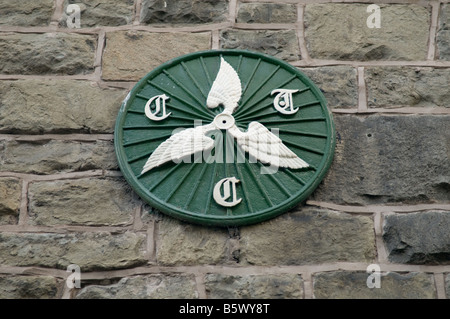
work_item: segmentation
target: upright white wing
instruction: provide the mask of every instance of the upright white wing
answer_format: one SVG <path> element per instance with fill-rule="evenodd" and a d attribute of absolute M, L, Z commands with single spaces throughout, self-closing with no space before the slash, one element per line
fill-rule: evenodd
<path fill-rule="evenodd" d="M 310 165 L 300 158 L 293 152 L 289 148 L 285 146 L 280 138 L 268 130 L 265 126 L 258 122 L 250 122 L 247 132 L 243 132 L 235 126 L 229 129 L 229 132 L 236 138 L 238 145 L 252 156 L 263 163 L 268 163 L 277 167 L 285 167 L 293 169 L 305 168 Z"/>
<path fill-rule="evenodd" d="M 200 126 L 186 129 L 174 134 L 168 139 L 160 144 L 151 155 L 144 166 L 141 173 L 142 174 L 169 161 L 178 162 L 185 157 L 206 150 L 211 150 L 214 146 L 214 140 L 204 134 L 215 127 L 210 124 L 208 125 Z"/>
<path fill-rule="evenodd" d="M 213 83 L 210 91 L 207 98 L 207 106 L 210 108 L 215 108 L 223 103 L 226 113 L 231 114 L 235 109 L 238 105 L 242 93 L 241 82 L 239 77 L 237 73 L 230 64 L 221 57 L 221 61 L 219 70 L 217 76 Z"/>

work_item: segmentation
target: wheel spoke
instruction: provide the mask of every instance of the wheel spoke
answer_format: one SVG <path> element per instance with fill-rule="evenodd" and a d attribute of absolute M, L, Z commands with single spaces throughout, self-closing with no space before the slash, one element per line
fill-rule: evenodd
<path fill-rule="evenodd" d="M 179 81 L 171 74 L 166 70 L 163 70 L 163 73 L 168 77 L 186 93 L 186 94 L 199 103 L 200 106 L 204 104 L 204 101 L 202 101 L 194 94 Z"/>
<path fill-rule="evenodd" d="M 247 102 L 261 89 L 261 87 L 265 85 L 273 76 L 280 68 L 280 66 L 277 66 L 265 79 L 261 81 L 261 82 L 253 91 L 247 98 L 246 100 L 241 103 L 242 105 L 243 108 Z"/>
<path fill-rule="evenodd" d="M 185 203 L 183 208 L 185 209 L 188 207 L 192 200 L 196 192 L 201 181 L 206 170 L 208 166 L 205 162 L 199 175 L 198 176 L 197 180 L 190 193 Z"/>
<path fill-rule="evenodd" d="M 253 213 L 254 211 L 253 207 L 252 207 L 249 194 L 245 183 L 242 183 L 242 191 L 244 196 L 244 200 L 250 213 Z M 234 165 L 235 163 L 236 170 L 238 174 L 238 176 L 237 178 L 242 181 L 242 177 L 243 175 L 241 170 L 238 164 L 235 161 Z"/>
<path fill-rule="evenodd" d="M 245 93 L 255 74 L 261 62 L 261 59 L 258 59 L 256 64 L 247 82 L 242 91 L 242 95 L 243 97 Z"/>
<path fill-rule="evenodd" d="M 127 160 L 127 163 L 130 164 L 136 161 L 146 157 L 148 157 L 156 150 L 151 150 L 153 151 L 146 152 L 142 154 Z M 140 177 L 142 176 L 138 176 L 138 178 Z"/>
<path fill-rule="evenodd" d="M 172 134 L 171 132 L 171 134 L 167 134 L 160 136 L 156 137 L 152 137 L 128 142 L 123 144 L 124 147 L 127 147 L 137 145 L 148 142 L 155 141 L 161 139 L 166 139 L 173 135 Z"/>
<path fill-rule="evenodd" d="M 237 179 L 242 181 L 243 179 L 243 174 L 238 164 L 237 163 L 237 157 L 240 156 L 240 158 L 244 158 L 245 160 L 245 155 L 242 150 L 238 147 L 237 146 L 236 160 L 234 161 L 234 165 L 238 174 L 238 175 Z M 254 210 L 251 204 L 250 197 L 250 195 L 247 189 L 245 182 L 241 184 L 245 202 L 250 213 L 254 212 Z"/>
<path fill-rule="evenodd" d="M 179 168 L 181 163 L 178 163 L 180 164 L 176 164 L 172 169 L 171 167 L 170 171 L 166 174 L 159 180 L 149 188 L 149 191 L 152 191 L 158 186 L 165 180 L 175 171 Z"/>
<path fill-rule="evenodd" d="M 260 192 L 263 196 L 267 203 L 268 204 L 271 206 L 273 206 L 273 204 L 266 190 L 261 182 L 260 177 L 260 176 L 255 174 L 252 169 L 250 164 L 246 158 L 245 163 L 245 167 L 247 171 L 248 172 L 252 175 L 253 179 L 255 182 Z"/>
<path fill-rule="evenodd" d="M 188 128 L 193 127 L 195 126 L 191 123 L 181 123 L 177 124 L 157 125 L 143 125 L 129 126 L 125 126 L 121 128 L 124 130 L 139 130 L 143 129 L 147 130 L 152 129 L 150 130 L 157 129 L 162 129 L 181 128 L 183 127 Z"/>
<path fill-rule="evenodd" d="M 293 173 L 289 170 L 285 170 L 285 171 L 287 174 L 288 175 L 297 181 L 303 186 L 307 183 L 301 178 L 295 174 Z"/>
<path fill-rule="evenodd" d="M 211 199 L 213 196 L 214 185 L 216 168 L 217 164 L 215 160 L 213 166 L 213 173 L 212 173 L 209 185 L 209 194 L 208 194 L 204 209 L 204 214 L 208 214 L 208 210 L 210 206 L 211 200 Z"/>
<path fill-rule="evenodd" d="M 287 197 L 289 197 L 291 196 L 291 192 L 287 189 L 283 183 L 279 180 L 275 174 L 264 174 L 267 176 L 284 192 Z M 260 167 L 264 167 L 263 166 L 260 162 Z"/>
<path fill-rule="evenodd" d="M 165 201 L 168 202 L 174 194 L 188 177 L 189 177 L 189 175 L 196 165 L 198 163 L 192 163 L 187 171 L 179 181 L 172 189 L 171 191 L 166 198 Z"/>
<path fill-rule="evenodd" d="M 325 134 L 309 132 L 305 132 L 292 130 L 284 129 L 279 129 L 279 132 L 282 134 L 288 134 L 305 136 L 312 137 L 326 138 L 329 137 Z"/>
<path fill-rule="evenodd" d="M 254 102 L 249 106 L 245 106 L 245 105 L 249 100 L 248 98 L 245 103 L 241 103 L 240 105 L 240 108 L 236 111 L 234 115 L 237 116 L 241 114 L 243 112 L 247 112 L 263 100 L 269 96 L 264 95 L 256 101 Z M 293 80 L 297 78 L 295 77 L 297 76 L 293 75 L 283 82 L 278 85 L 278 87 L 281 87 L 286 85 Z M 305 88 L 304 90 L 306 91 L 307 89 Z"/>
<path fill-rule="evenodd" d="M 326 118 L 322 117 L 315 117 L 313 118 L 304 118 L 288 119 L 276 120 L 264 121 L 260 121 L 260 123 L 269 125 L 270 126 L 273 124 L 287 124 L 292 123 L 307 122 L 322 121 L 326 121 Z"/>
<path fill-rule="evenodd" d="M 194 84 L 205 99 L 205 101 L 207 97 L 207 93 L 203 92 L 203 91 L 202 87 L 201 87 L 196 79 L 192 74 L 187 66 L 185 62 L 182 62 L 181 64 L 183 68 L 188 75 L 191 80 Z"/>
<path fill-rule="evenodd" d="M 324 152 L 320 150 L 315 149 L 310 147 L 302 146 L 304 145 L 299 145 L 295 143 L 289 141 L 283 140 L 283 143 L 289 145 L 290 145 L 299 149 L 301 149 L 307 151 L 311 153 L 314 153 L 320 155 L 324 155 Z"/>
<path fill-rule="evenodd" d="M 203 71 L 205 74 L 208 84 L 209 87 L 211 87 L 212 83 L 212 81 L 206 67 L 205 62 L 203 57 L 200 57 L 200 59 Z"/>
<path fill-rule="evenodd" d="M 261 118 L 259 117 L 273 115 L 280 113 L 278 111 L 272 108 L 271 107 L 269 113 L 267 113 L 260 115 L 256 113 L 258 113 L 270 107 L 273 103 L 271 102 L 265 104 L 261 107 L 250 112 L 241 114 L 240 115 L 235 117 L 236 120 L 245 121 L 251 120 L 254 117 Z M 313 101 L 311 102 L 310 102 L 295 106 L 293 106 L 294 110 L 296 108 L 302 109 L 300 108 L 305 108 L 307 107 L 316 105 L 320 103 L 320 101 Z"/>
<path fill-rule="evenodd" d="M 267 98 L 267 96 L 263 96 L 256 101 L 245 109 L 245 113 L 243 114 L 238 114 L 241 115 L 247 115 L 249 114 L 244 114 L 247 112 L 258 104 L 262 101 Z M 309 90 L 310 90 L 309 86 L 298 91 L 296 94 L 300 94 Z M 269 102 L 271 103 L 265 104 L 261 107 L 257 108 L 259 109 L 263 109 L 273 104 L 273 101 Z M 291 81 L 293 79 L 289 79 L 286 83 L 278 85 L 281 86 L 279 87 L 283 86 Z M 243 109 L 242 113 L 244 111 Z M 236 117 L 238 117 L 237 114 Z"/>

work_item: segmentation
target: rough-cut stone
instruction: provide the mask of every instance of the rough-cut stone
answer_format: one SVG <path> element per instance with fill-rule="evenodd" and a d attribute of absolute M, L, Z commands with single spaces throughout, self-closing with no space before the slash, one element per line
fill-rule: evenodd
<path fill-rule="evenodd" d="M 311 57 L 317 59 L 362 60 L 426 60 L 427 46 L 431 11 L 430 7 L 409 4 L 405 5 L 379 5 L 381 9 L 381 28 L 368 28 L 367 19 L 371 14 L 366 12 L 368 4 L 307 4 L 305 11 L 305 35 L 308 49 Z"/>
<path fill-rule="evenodd" d="M 0 265 L 15 266 L 32 266 L 65 269 L 71 264 L 77 264 L 82 271 L 117 269 L 138 266 L 146 263 L 145 254 L 143 250 L 145 235 L 129 232 L 113 235 L 107 232 L 58 234 L 54 233 L 12 233 L 2 232 L 0 236 Z"/>
<path fill-rule="evenodd" d="M 339 204 L 351 204 L 358 205 L 392 203 L 400 203 L 407 204 L 448 202 L 450 185 L 450 163 L 448 159 L 448 151 L 450 147 L 450 115 L 428 115 L 394 116 L 374 115 L 365 117 L 350 115 L 340 115 L 334 114 L 337 136 L 337 145 L 332 165 L 326 177 L 313 194 L 311 199 Z"/>
<path fill-rule="evenodd" d="M 60 25 L 67 28 L 67 21 L 72 13 L 67 11 L 68 4 L 77 4 L 80 8 L 80 28 L 102 26 L 117 26 L 131 24 L 133 20 L 134 10 L 134 0 L 77 0 L 65 0 L 63 6 L 64 12 L 60 20 Z"/>
<path fill-rule="evenodd" d="M 358 104 L 358 88 L 356 72 L 355 68 L 344 66 L 324 66 L 326 67 L 306 68 L 299 69 L 308 76 L 320 89 L 324 94 L 327 101 L 327 105 L 332 108 L 347 108 L 356 107 Z"/>
<path fill-rule="evenodd" d="M 257 225 L 241 228 L 241 255 L 243 262 L 256 265 L 289 265 L 314 264 L 328 262 L 340 262 L 344 261 L 353 262 L 371 262 L 375 256 L 375 239 L 371 217 L 351 215 L 327 210 L 311 208 L 303 208 L 300 212 L 285 214 L 273 220 Z"/>
<path fill-rule="evenodd" d="M 126 95 L 125 90 L 111 89 L 101 89 L 95 83 L 69 80 L 20 80 L 16 81 L 6 81 L 0 82 L 0 132 L 33 134 L 38 133 L 78 132 L 89 133 L 113 133 L 115 120 L 122 101 Z"/>
<path fill-rule="evenodd" d="M 149 227 L 147 226 L 152 225 L 157 221 L 159 221 L 163 218 L 162 215 L 163 215 L 160 211 L 153 207 L 145 203 L 144 203 L 141 209 L 140 220 L 145 227 Z"/>
<path fill-rule="evenodd" d="M 228 0 L 143 0 L 141 7 L 140 19 L 141 23 L 152 24 L 194 24 L 215 23 L 224 21 L 227 19 L 228 11 Z"/>
<path fill-rule="evenodd" d="M 34 225 L 40 225 L 49 226 L 61 224 L 74 225 L 95 225 L 100 226 L 105 225 L 114 226 L 127 225 L 132 223 L 135 210 L 140 206 L 140 202 L 136 198 L 130 188 L 124 180 L 91 178 L 91 179 L 70 180 L 47 182 L 35 182 L 30 184 L 29 191 L 29 201 L 30 223 Z"/>
<path fill-rule="evenodd" d="M 18 275 L 14 276 L 0 276 L 0 299 L 53 299 L 58 297 L 58 291 L 61 289 L 62 281 L 50 276 L 25 276 Z"/>
<path fill-rule="evenodd" d="M 89 142 L 50 140 L 26 141 L 0 141 L 0 171 L 40 174 L 52 174 L 64 172 L 69 172 L 84 171 L 96 169 L 114 170 L 118 168 L 117 161 L 115 158 L 114 147 L 112 141 L 105 141 L 101 140 Z"/>
<path fill-rule="evenodd" d="M 97 40 L 96 36 L 83 34 L 68 33 L 18 34 L 0 34 L 0 74 L 61 74 L 68 75 L 92 73 L 94 68 L 95 52 L 97 44 Z"/>
<path fill-rule="evenodd" d="M 13 178 L 6 178 L 0 178 L 0 225 L 9 224 L 15 223 L 17 220 L 20 206 L 21 196 L 21 189 L 22 189 L 20 180 Z"/>
<path fill-rule="evenodd" d="M 303 281 L 301 276 L 293 274 L 287 274 L 247 275 L 235 275 L 213 274 L 207 274 L 205 277 L 205 284 L 207 297 L 213 299 L 298 299 L 303 298 Z"/>
<path fill-rule="evenodd" d="M 106 46 L 103 58 L 103 70 L 102 75 L 104 80 L 138 80 L 159 65 L 181 55 L 210 48 L 211 37 L 211 33 L 153 33 L 138 31 L 119 31 L 115 32 L 107 33 L 106 40 Z"/>
<path fill-rule="evenodd" d="M 158 224 L 157 260 L 159 264 L 168 265 L 189 265 L 212 264 L 223 263 L 227 257 L 227 242 L 228 236 L 227 231 L 219 228 L 207 228 L 178 221 L 172 218 L 164 217 Z"/>
<path fill-rule="evenodd" d="M 94 285 L 88 286 L 82 289 L 76 296 L 77 299 L 191 299 L 198 298 L 198 294 L 196 288 L 195 278 L 193 276 L 181 275 L 164 275 L 157 274 L 152 275 L 129 277 L 122 278 L 118 283 L 106 286 Z"/>
<path fill-rule="evenodd" d="M 438 55 L 441 60 L 450 60 L 450 4 L 442 4 L 442 5 L 439 17 L 440 21 L 439 22 L 439 26 L 436 39 L 437 43 Z"/>
<path fill-rule="evenodd" d="M 450 274 L 447 274 L 446 278 L 445 279 L 446 287 L 446 291 L 447 299 L 450 299 Z"/>
<path fill-rule="evenodd" d="M 242 3 L 238 5 L 237 20 L 238 23 L 295 23 L 297 20 L 297 10 L 295 4 L 286 4 L 264 3 Z"/>
<path fill-rule="evenodd" d="M 380 280 L 381 288 L 367 288 L 367 281 L 369 274 L 365 272 L 340 271 L 334 272 L 327 272 L 315 274 L 313 278 L 314 297 L 321 299 L 435 299 L 437 294 L 432 274 L 420 273 L 413 273 L 401 274 L 393 272 L 385 273 L 381 273 Z"/>
<path fill-rule="evenodd" d="M 256 51 L 266 54 L 288 61 L 295 61 L 301 58 L 298 41 L 295 31 L 291 30 L 274 31 L 266 30 L 225 30 L 220 33 L 220 46 L 224 49 L 240 49 Z"/>
<path fill-rule="evenodd" d="M 441 212 L 432 211 L 428 212 L 421 212 L 406 214 L 399 214 L 389 215 L 385 217 L 383 232 L 383 238 L 391 261 L 397 263 L 426 264 L 450 264 L 450 212 Z"/>
<path fill-rule="evenodd" d="M 412 68 L 404 67 L 374 67 L 365 69 L 368 97 L 368 106 L 373 107 L 417 106 L 422 107 L 450 107 L 450 93 L 448 89 L 450 85 L 450 69 L 419 67 Z"/>
<path fill-rule="evenodd" d="M 2 0 L 0 3 L 0 25 L 19 26 L 44 26 L 49 25 L 54 9 L 54 0 L 45 0 L 23 1 L 18 2 L 17 0 Z"/>

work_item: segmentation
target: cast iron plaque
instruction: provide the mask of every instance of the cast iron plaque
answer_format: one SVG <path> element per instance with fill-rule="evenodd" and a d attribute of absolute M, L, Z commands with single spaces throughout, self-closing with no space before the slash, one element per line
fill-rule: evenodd
<path fill-rule="evenodd" d="M 161 65 L 142 78 L 131 91 L 123 103 L 118 116 L 115 129 L 115 148 L 120 168 L 129 184 L 143 200 L 164 213 L 183 220 L 208 225 L 228 226 L 249 224 L 266 220 L 285 212 L 307 198 L 320 183 L 331 164 L 335 143 L 334 125 L 324 97 L 314 83 L 296 68 L 285 62 L 263 54 L 239 50 L 211 50 L 181 56 Z"/>

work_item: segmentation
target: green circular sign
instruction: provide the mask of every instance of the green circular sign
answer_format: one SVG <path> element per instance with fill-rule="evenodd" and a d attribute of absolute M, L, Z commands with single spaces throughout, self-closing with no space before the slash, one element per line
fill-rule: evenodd
<path fill-rule="evenodd" d="M 224 226 L 249 224 L 266 220 L 285 212 L 307 198 L 320 183 L 331 164 L 335 143 L 334 125 L 324 97 L 311 80 L 290 64 L 263 54 L 239 50 L 211 50 L 181 56 L 161 65 L 149 73 L 136 84 L 123 103 L 117 119 L 115 131 L 115 148 L 120 168 L 128 182 L 140 197 L 150 205 L 171 216 L 195 223 Z"/>

